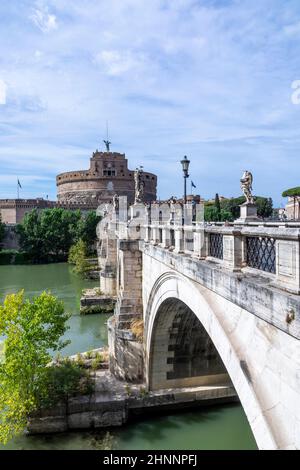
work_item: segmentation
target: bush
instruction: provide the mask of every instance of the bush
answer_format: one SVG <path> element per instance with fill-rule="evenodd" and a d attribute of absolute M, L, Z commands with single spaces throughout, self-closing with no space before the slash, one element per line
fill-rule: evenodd
<path fill-rule="evenodd" d="M 66 402 L 68 398 L 80 395 L 90 395 L 94 390 L 94 384 L 88 372 L 83 369 L 81 365 L 74 361 L 65 358 L 60 364 L 49 367 L 47 369 L 46 375 L 44 379 L 44 386 L 37 398 L 37 403 L 39 408 L 43 408 L 53 406 L 61 402 Z"/>
<path fill-rule="evenodd" d="M 6 265 L 10 264 L 19 265 L 25 265 L 30 263 L 31 259 L 28 253 L 22 251 L 12 250 L 14 249 L 10 250 L 4 250 L 0 251 L 0 265 Z"/>
<path fill-rule="evenodd" d="M 91 366 L 93 370 L 96 370 L 100 368 L 103 361 L 103 359 L 102 355 L 98 352 L 97 352 L 95 357 L 92 361 L 92 362 Z"/>
<path fill-rule="evenodd" d="M 17 252 L 14 250 L 2 250 L 0 253 L 0 265 L 5 265 L 12 264 L 12 263 Z"/>
<path fill-rule="evenodd" d="M 105 305 L 100 304 L 98 305 L 93 305 L 81 307 L 80 312 L 81 315 L 98 314 L 106 314 L 113 313 L 115 304 L 113 302 Z"/>

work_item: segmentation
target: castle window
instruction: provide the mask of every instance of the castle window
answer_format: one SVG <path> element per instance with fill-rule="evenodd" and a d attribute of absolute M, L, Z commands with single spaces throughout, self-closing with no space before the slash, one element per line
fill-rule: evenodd
<path fill-rule="evenodd" d="M 103 170 L 103 176 L 108 176 L 108 177 L 112 176 L 116 176 L 116 171 L 114 170 L 108 169 L 110 170 Z"/>

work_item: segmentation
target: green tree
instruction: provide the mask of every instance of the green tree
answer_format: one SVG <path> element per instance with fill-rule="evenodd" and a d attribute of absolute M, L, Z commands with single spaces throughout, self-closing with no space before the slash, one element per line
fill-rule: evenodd
<path fill-rule="evenodd" d="M 62 208 L 55 208 L 53 209 L 47 209 L 41 212 L 40 221 L 42 233 L 44 238 L 45 250 L 46 254 L 53 254 L 56 258 L 61 254 L 67 254 L 70 248 L 78 236 L 78 227 L 81 217 L 80 211 L 69 211 Z"/>
<path fill-rule="evenodd" d="M 97 237 L 96 232 L 96 228 L 98 224 L 101 219 L 101 217 L 97 215 L 95 211 L 90 211 L 85 215 L 83 215 L 78 225 L 78 229 L 77 236 L 83 240 L 86 244 L 88 252 L 91 252 Z"/>
<path fill-rule="evenodd" d="M 296 201 L 297 199 L 300 195 L 300 187 L 294 187 L 296 188 L 291 188 L 286 190 L 282 193 L 282 197 L 291 197 L 293 198 L 294 212 L 294 218 L 295 220 L 296 210 L 295 212 L 296 206 Z"/>
<path fill-rule="evenodd" d="M 78 239 L 78 231 L 79 223 L 81 219 L 81 215 L 80 211 L 70 211 L 60 208 L 54 208 L 41 211 L 34 210 L 26 214 L 22 223 L 18 227 L 18 232 L 20 236 L 20 244 L 23 250 L 29 254 L 33 262 L 37 262 L 55 260 L 66 257 L 70 248 Z"/>
<path fill-rule="evenodd" d="M 18 225 L 17 231 L 20 236 L 20 244 L 23 250 L 27 252 L 31 256 L 34 261 L 39 261 L 43 260 L 46 256 L 45 249 L 45 245 L 42 231 L 41 229 L 40 216 L 37 210 L 35 208 L 34 210 L 26 214 L 23 220 L 22 224 Z"/>
<path fill-rule="evenodd" d="M 232 221 L 238 218 L 240 214 L 240 205 L 244 203 L 246 200 L 244 196 L 241 196 L 237 198 L 224 199 L 221 203 L 221 209 L 230 212 L 232 216 Z M 273 212 L 273 203 L 271 198 L 267 198 L 258 196 L 254 198 L 257 206 L 257 210 L 258 216 L 263 218 L 267 218 L 271 216 Z"/>
<path fill-rule="evenodd" d="M 68 262 L 75 265 L 74 268 L 74 272 L 78 274 L 83 274 L 87 271 L 89 266 L 87 260 L 86 261 L 87 253 L 87 247 L 85 242 L 81 239 L 79 239 L 77 243 L 71 247 L 69 253 Z"/>
<path fill-rule="evenodd" d="M 1 214 L 0 215 L 0 243 L 1 243 L 4 237 L 5 231 L 5 225 L 2 221 Z"/>
<path fill-rule="evenodd" d="M 204 207 L 204 217 L 205 221 L 212 222 L 220 221 L 219 220 L 219 214 L 217 208 L 214 206 L 209 205 Z"/>
<path fill-rule="evenodd" d="M 232 215 L 231 212 L 225 209 L 221 209 L 220 212 L 219 217 L 220 221 L 224 221 L 223 222 L 227 221 L 229 222 L 234 220 Z"/>
<path fill-rule="evenodd" d="M 67 329 L 66 323 L 69 317 L 64 311 L 63 303 L 50 294 L 45 292 L 31 301 L 24 299 L 24 292 L 22 291 L 17 294 L 10 294 L 5 297 L 4 304 L 0 306 L 0 335 L 5 337 L 3 353 L 0 366 L 0 442 L 5 443 L 15 435 L 21 432 L 26 427 L 28 414 L 38 407 L 39 397 L 44 394 L 47 374 L 49 369 L 47 365 L 51 359 L 50 351 L 60 351 L 70 341 L 64 341 L 60 339 Z"/>
<path fill-rule="evenodd" d="M 244 196 L 241 196 L 237 198 L 224 199 L 220 202 L 217 194 L 216 193 L 215 204 L 209 202 L 205 204 L 205 211 L 204 216 L 206 221 L 232 221 L 238 218 L 240 214 L 240 205 L 244 203 L 246 200 Z M 271 216 L 273 212 L 273 203 L 271 198 L 260 197 L 255 197 L 255 202 L 257 206 L 257 210 L 258 216 L 263 218 L 267 218 Z M 218 210 L 219 204 L 220 206 L 220 210 Z"/>
<path fill-rule="evenodd" d="M 220 219 L 221 207 L 218 193 L 216 193 L 215 198 L 215 207 L 219 216 L 219 220 Z"/>

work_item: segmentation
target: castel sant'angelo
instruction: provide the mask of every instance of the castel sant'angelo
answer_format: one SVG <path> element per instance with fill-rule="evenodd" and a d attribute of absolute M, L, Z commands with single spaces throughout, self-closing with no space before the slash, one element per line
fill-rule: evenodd
<path fill-rule="evenodd" d="M 104 203 L 111 202 L 115 194 L 122 196 L 127 196 L 129 203 L 133 203 L 135 190 L 134 171 L 128 169 L 128 163 L 125 154 L 110 151 L 110 142 L 105 141 L 106 151 L 104 152 L 96 150 L 90 159 L 90 167 L 88 170 L 72 171 L 60 174 L 56 177 L 57 191 L 57 199 L 59 204 L 67 206 L 72 205 L 86 206 L 97 208 L 100 203 Z M 145 202 L 156 200 L 157 177 L 154 174 L 142 171 L 142 176 L 144 183 L 144 198 Z"/>

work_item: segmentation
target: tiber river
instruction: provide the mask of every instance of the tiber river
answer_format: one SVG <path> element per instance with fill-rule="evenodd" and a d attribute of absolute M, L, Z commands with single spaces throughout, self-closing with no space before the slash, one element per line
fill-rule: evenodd
<path fill-rule="evenodd" d="M 119 429 L 114 429 L 107 433 L 76 432 L 46 436 L 23 436 L 16 438 L 4 447 L 0 445 L 0 449 L 97 449 L 106 447 L 123 450 L 164 450 L 173 449 L 190 450 L 213 449 L 256 449 L 256 444 L 242 407 L 238 404 L 230 404 L 187 411 L 173 412 L 150 417 L 135 421 Z M 21 289 L 25 289 L 26 296 L 31 297 L 40 293 L 44 290 L 49 290 L 64 302 L 66 310 L 72 312 L 66 337 L 71 340 L 71 344 L 66 347 L 62 354 L 66 355 L 86 351 L 107 344 L 106 315 L 79 316 L 79 301 L 82 288 L 96 286 L 95 282 L 82 280 L 71 272 L 71 268 L 66 264 L 57 264 L 26 266 L 0 266 L 0 301 L 2 302 L 6 294 L 16 292 Z"/>

